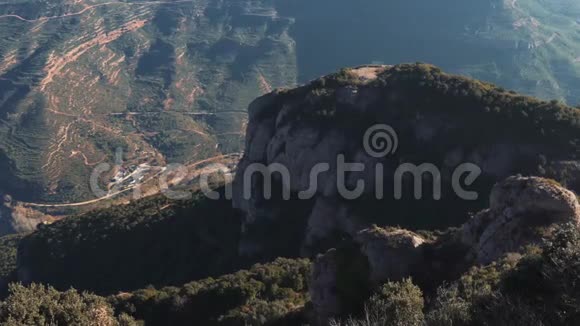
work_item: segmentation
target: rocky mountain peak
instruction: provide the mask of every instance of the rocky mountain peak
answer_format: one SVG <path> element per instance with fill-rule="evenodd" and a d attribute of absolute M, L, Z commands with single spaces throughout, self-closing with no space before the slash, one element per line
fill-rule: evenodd
<path fill-rule="evenodd" d="M 234 206 L 245 214 L 244 253 L 260 255 L 276 246 L 258 236 L 264 232 L 274 235 L 271 240 L 282 239 L 299 247 L 288 251 L 314 254 L 324 249 L 322 243 L 338 234 L 347 234 L 351 237 L 370 224 L 397 225 L 411 229 L 446 227 L 463 223 L 469 213 L 488 207 L 488 195 L 495 183 L 515 174 L 534 175 L 553 178 L 578 192 L 580 149 L 580 110 L 554 102 L 547 102 L 509 92 L 491 84 L 445 73 L 435 66 L 424 64 L 403 64 L 394 66 L 366 66 L 342 70 L 338 73 L 320 78 L 296 89 L 275 91 L 251 103 L 245 154 L 239 165 L 234 187 Z M 346 173 L 340 181 L 340 163 L 361 163 L 364 168 Z M 363 191 L 354 198 L 345 198 L 344 190 L 354 190 L 360 182 L 364 183 Z M 260 167 L 277 167 L 264 177 L 252 175 Z M 464 183 L 467 176 L 462 170 L 467 167 L 477 170 L 475 179 Z M 295 238 L 289 239 L 280 225 L 296 227 Z M 329 169 L 312 177 L 312 170 L 325 163 Z M 307 192 L 309 200 L 297 200 Z M 402 168 L 412 168 L 408 173 L 400 173 Z M 274 189 L 272 198 L 267 198 L 270 189 Z M 560 167 L 566 165 L 566 174 Z M 494 203 L 502 200 L 492 197 Z M 421 188 L 415 187 L 418 180 Z"/>

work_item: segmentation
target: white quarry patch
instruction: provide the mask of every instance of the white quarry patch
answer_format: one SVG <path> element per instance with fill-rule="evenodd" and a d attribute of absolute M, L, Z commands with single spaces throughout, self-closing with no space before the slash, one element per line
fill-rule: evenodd
<path fill-rule="evenodd" d="M 382 65 L 384 66 L 365 66 L 352 69 L 348 72 L 355 76 L 364 80 L 369 80 L 367 81 L 375 80 L 378 76 L 381 73 L 388 69 L 391 66 Z"/>

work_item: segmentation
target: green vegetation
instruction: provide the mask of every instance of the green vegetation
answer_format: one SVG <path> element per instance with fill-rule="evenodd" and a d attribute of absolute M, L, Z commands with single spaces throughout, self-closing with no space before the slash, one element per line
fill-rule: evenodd
<path fill-rule="evenodd" d="M 511 255 L 490 265 L 473 267 L 456 280 L 440 286 L 435 294 L 427 287 L 421 289 L 409 279 L 398 282 L 387 282 L 370 293 L 366 289 L 369 285 L 361 282 L 366 276 L 364 261 L 358 262 L 353 250 L 344 244 L 338 251 L 339 283 L 337 289 L 341 300 L 350 299 L 347 309 L 358 308 L 350 312 L 354 317 L 333 323 L 337 326 L 365 326 L 386 325 L 391 326 L 442 325 L 576 325 L 580 320 L 580 270 L 580 232 L 576 225 L 568 225 L 558 231 L 554 240 L 539 247 L 529 247 L 523 255 Z M 308 282 L 311 268 L 309 259 L 286 259 L 280 258 L 271 263 L 255 265 L 249 269 L 226 275 L 207 278 L 177 286 L 153 287 L 111 295 L 107 299 L 88 293 L 79 294 L 76 290 L 58 291 L 52 287 L 35 284 L 25 287 L 19 284 L 11 284 L 8 297 L 0 303 L 0 322 L 7 325 L 90 325 L 89 320 L 107 321 L 111 325 L 167 325 L 184 325 L 194 320 L 203 325 L 293 325 L 306 323 L 308 314 Z M 14 239 L 3 239 L 5 253 L 13 254 Z M 132 274 L 142 280 L 154 271 L 142 271 Z M 453 237 L 451 232 L 431 237 Z M 85 279 L 95 279 L 95 274 L 86 274 Z M 116 285 L 117 277 L 112 275 L 110 281 Z M 84 219 L 95 219 L 95 215 L 88 215 Z M 149 256 L 145 258 L 160 260 L 160 257 Z M 436 250 L 447 250 L 444 244 Z M 56 236 L 51 242 L 60 242 Z M 100 292 L 111 292 L 109 288 Z M 365 303 L 359 307 L 357 301 Z M 163 243 L 169 240 L 160 238 Z"/>
<path fill-rule="evenodd" d="M 383 73 L 367 87 L 381 87 L 382 96 L 376 99 L 374 104 L 385 106 L 385 115 L 401 118 L 405 117 L 410 118 L 418 114 L 453 114 L 448 119 L 482 132 L 469 132 L 470 138 L 463 140 L 471 144 L 487 144 L 499 139 L 509 139 L 515 142 L 521 141 L 554 145 L 558 145 L 562 148 L 578 152 L 580 121 L 580 110 L 555 101 L 549 102 L 503 90 L 495 85 L 464 77 L 445 73 L 437 67 L 427 64 L 399 64 Z M 314 118 L 318 120 L 331 119 L 335 121 L 346 120 L 352 125 L 353 120 L 365 120 L 365 113 L 361 112 L 359 117 L 356 113 L 344 109 L 337 99 L 337 92 L 346 86 L 356 89 L 359 79 L 345 70 L 322 78 L 302 89 L 296 89 L 295 95 L 311 91 L 321 95 L 316 97 L 314 104 L 311 97 L 305 97 L 305 104 L 312 109 L 303 108 L 299 111 L 293 111 L 301 118 Z M 329 107 L 337 111 L 332 114 L 319 114 L 319 110 L 328 110 Z M 488 125 L 498 126 L 492 134 L 489 129 Z M 561 139 L 569 139 L 569 142 L 562 142 Z"/>
<path fill-rule="evenodd" d="M 137 325 L 131 317 L 125 314 L 115 316 L 112 308 L 105 298 L 86 293 L 80 293 L 72 289 L 65 292 L 58 292 L 52 287 L 35 284 L 25 287 L 20 284 L 12 284 L 9 290 L 10 294 L 8 298 L 0 304 L 0 324 L 8 326 L 26 325 L 51 326 L 86 325 L 133 326 Z"/>
<path fill-rule="evenodd" d="M 188 325 L 194 322 L 198 325 L 237 325 L 242 326 L 265 325 L 297 325 L 305 322 L 303 311 L 308 300 L 307 289 L 307 282 L 310 272 L 310 262 L 306 260 L 279 259 L 269 264 L 258 264 L 249 269 L 216 278 L 210 278 L 185 284 L 179 287 L 168 287 L 157 290 L 151 287 L 130 293 L 122 293 L 106 298 L 88 293 L 80 293 L 73 289 L 61 293 L 52 287 L 36 284 L 25 286 L 16 283 L 10 285 L 9 296 L 0 303 L 0 324 L 9 326 L 13 325 L 56 326 L 81 325 L 110 326 L 160 325 Z"/>
<path fill-rule="evenodd" d="M 508 259 L 486 267 L 474 268 L 460 279 L 449 286 L 440 288 L 432 310 L 426 315 L 430 325 L 576 325 L 580 320 L 580 290 L 578 284 L 580 284 L 580 233 L 576 225 L 569 225 L 558 232 L 554 241 L 545 243 L 542 248 L 532 248 L 519 260 Z"/>
<path fill-rule="evenodd" d="M 41 226 L 38 231 L 24 238 L 21 242 L 19 253 L 19 266 L 28 271 L 26 280 L 50 284 L 61 291 L 72 287 L 102 293 L 133 290 L 152 284 L 157 286 L 181 284 L 199 278 L 231 272 L 238 268 L 237 249 L 241 226 L 233 211 L 230 201 L 224 200 L 210 200 L 200 193 L 196 193 L 191 200 L 172 201 L 160 196 L 140 200 L 127 205 L 94 211 L 80 216 L 73 216 L 50 225 Z"/>
<path fill-rule="evenodd" d="M 544 144 L 556 147 L 553 152 L 567 150 L 580 156 L 580 140 L 578 131 L 580 127 L 580 110 L 565 105 L 559 102 L 549 102 L 507 91 L 494 85 L 469 78 L 448 74 L 433 65 L 417 63 L 419 64 L 401 64 L 388 69 L 366 86 L 359 85 L 360 79 L 352 74 L 349 69 L 319 79 L 306 86 L 278 94 L 276 101 L 284 102 L 297 97 L 302 104 L 289 111 L 284 121 L 296 120 L 305 120 L 321 124 L 331 121 L 340 125 L 344 124 L 347 131 L 370 119 L 365 111 L 359 112 L 347 109 L 347 104 L 341 103 L 339 92 L 344 92 L 344 87 L 359 91 L 381 89 L 381 95 L 375 98 L 371 104 L 385 106 L 384 116 L 400 119 L 405 118 L 413 119 L 418 114 L 428 116 L 434 114 L 444 114 L 450 125 L 460 125 L 464 128 L 452 128 L 464 132 L 466 128 L 476 131 L 461 135 L 465 144 L 478 145 L 491 144 L 500 139 L 508 139 L 516 143 L 520 142 Z M 448 146 L 449 141 L 443 138 L 440 146 Z M 487 127 L 491 125 L 497 126 L 492 131 Z M 435 154 L 440 148 L 432 150 Z"/>
<path fill-rule="evenodd" d="M 0 238 L 0 280 L 6 280 L 12 277 L 16 267 L 16 260 L 18 244 L 25 235 L 11 235 Z"/>
<path fill-rule="evenodd" d="M 284 324 L 293 325 L 300 320 L 294 314 L 303 310 L 307 299 L 307 282 L 310 272 L 310 263 L 307 259 L 293 260 L 280 258 L 270 264 L 259 264 L 246 271 L 240 271 L 234 274 L 192 282 L 179 287 L 170 287 L 157 290 L 153 288 L 144 289 L 128 294 L 120 294 L 110 299 L 119 310 L 128 313 L 145 322 L 146 325 L 185 325 L 193 321 L 200 325 L 249 325 Z"/>
<path fill-rule="evenodd" d="M 21 240 L 25 235 L 11 235 L 0 238 L 0 298 L 6 296 L 8 289 L 8 284 L 17 280 L 16 270 L 17 266 L 17 252 L 18 246 Z"/>
<path fill-rule="evenodd" d="M 389 282 L 385 284 L 367 301 L 363 315 L 361 319 L 357 319 L 351 318 L 344 322 L 336 321 L 331 321 L 331 326 L 419 326 L 424 325 L 424 316 L 423 312 L 424 306 L 424 301 L 421 289 L 412 283 L 411 279 L 407 279 L 400 282 Z"/>
<path fill-rule="evenodd" d="M 343 321 L 337 320 L 330 324 L 337 326 L 378 326 L 395 325 L 399 326 L 414 325 L 442 326 L 455 325 L 462 326 L 507 325 L 577 325 L 580 321 L 580 231 L 577 225 L 569 224 L 559 229 L 553 241 L 547 241 L 541 247 L 531 246 L 522 254 L 512 254 L 487 266 L 474 266 L 457 279 L 449 283 L 439 279 L 439 287 L 435 293 L 428 287 L 419 288 L 408 279 L 398 282 L 389 282 L 377 288 L 365 302 L 364 309 L 353 312 L 354 316 Z"/>

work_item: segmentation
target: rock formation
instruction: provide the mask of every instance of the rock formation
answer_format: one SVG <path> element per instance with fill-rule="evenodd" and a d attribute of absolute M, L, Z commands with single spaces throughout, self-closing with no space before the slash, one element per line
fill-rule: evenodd
<path fill-rule="evenodd" d="M 537 244 L 544 238 L 549 237 L 556 226 L 565 223 L 573 223 L 578 224 L 580 220 L 580 205 L 575 194 L 550 180 L 534 177 L 513 176 L 496 185 L 493 189 L 490 198 L 490 209 L 482 211 L 464 225 L 462 229 L 462 241 L 467 245 L 472 248 L 471 253 L 478 264 L 486 264 L 496 260 L 509 252 L 517 252 L 526 245 Z"/>
<path fill-rule="evenodd" d="M 425 241 L 422 237 L 412 232 L 405 230 L 393 228 L 385 229 L 375 226 L 361 231 L 356 236 L 355 240 L 360 246 L 362 254 L 368 259 L 370 270 L 369 276 L 371 283 L 376 284 L 389 280 L 398 281 L 410 275 L 412 267 L 422 260 L 421 250 L 419 248 Z"/>
<path fill-rule="evenodd" d="M 357 233 L 353 245 L 348 248 L 332 249 L 325 253 L 318 256 L 314 262 L 309 289 L 312 304 L 314 309 L 317 322 L 323 324 L 330 318 L 349 309 L 347 296 L 352 295 L 339 287 L 344 284 L 357 284 L 363 288 L 367 286 L 376 286 L 388 280 L 398 281 L 410 275 L 413 269 L 422 259 L 422 252 L 420 247 L 425 241 L 422 237 L 410 231 L 393 228 L 384 229 L 376 226 L 372 226 Z M 363 294 L 365 289 L 357 289 Z"/>
<path fill-rule="evenodd" d="M 568 223 L 580 224 L 580 204 L 575 194 L 552 180 L 536 177 L 511 176 L 495 185 L 490 196 L 490 208 L 482 211 L 458 229 L 457 244 L 467 249 L 467 256 L 454 264 L 463 264 L 467 267 L 474 264 L 485 265 L 498 260 L 508 254 L 521 252 L 527 246 L 537 244 L 550 237 L 558 226 Z M 367 281 L 371 287 L 379 285 L 388 280 L 397 281 L 417 275 L 424 267 L 434 265 L 425 254 L 425 245 L 432 244 L 436 247 L 437 242 L 442 240 L 427 241 L 419 235 L 407 230 L 396 228 L 382 228 L 373 226 L 358 232 L 354 240 L 361 254 L 368 261 L 368 270 L 361 270 L 359 275 L 368 275 Z M 314 264 L 310 290 L 311 298 L 316 316 L 322 316 L 319 322 L 324 325 L 327 320 L 343 310 L 340 309 L 342 302 L 341 293 L 337 291 L 340 272 L 340 251 L 333 249 L 323 255 L 319 255 Z M 455 266 L 445 266 L 449 270 L 453 270 Z"/>
<path fill-rule="evenodd" d="M 373 223 L 381 225 L 400 225 L 406 228 L 442 228 L 463 223 L 468 212 L 479 211 L 487 206 L 486 198 L 495 183 L 511 175 L 519 174 L 552 177 L 577 191 L 580 184 L 580 110 L 507 92 L 492 85 L 462 77 L 447 75 L 431 65 L 418 65 L 370 66 L 344 70 L 293 90 L 279 90 L 258 99 L 251 105 L 245 154 L 239 165 L 234 187 L 234 206 L 244 214 L 243 254 L 275 257 L 281 253 L 266 252 L 280 245 L 275 238 L 265 241 L 259 234 L 273 234 L 284 220 L 293 225 L 301 223 L 302 230 L 295 239 L 284 239 L 284 246 L 297 245 L 304 255 L 311 256 L 329 248 L 317 245 L 339 233 L 354 238 L 358 232 Z M 458 194 L 456 184 L 465 181 L 465 173 L 454 181 L 454 175 L 465 162 L 482 169 L 476 179 L 461 185 L 461 189 L 477 193 L 475 197 L 466 200 Z M 396 171 L 403 165 L 419 166 L 426 162 L 438 170 L 432 173 L 403 174 L 402 180 L 396 179 Z M 347 163 L 362 163 L 365 170 L 346 173 L 341 183 L 339 166 L 341 157 Z M 355 189 L 360 182 L 364 182 L 364 191 L 354 199 L 345 197 L 340 185 L 349 190 Z M 367 134 L 373 127 L 389 125 L 392 129 L 390 134 Z M 307 196 L 299 211 L 288 201 Z M 439 176 L 441 181 L 441 200 L 435 196 Z M 422 200 L 414 200 L 414 191 L 422 190 Z M 402 189 L 401 200 L 394 196 L 398 184 Z M 320 174 L 314 173 L 323 163 L 328 165 Z M 422 181 L 422 189 L 415 188 L 413 182 Z M 381 175 L 376 168 L 380 163 L 383 167 Z M 377 201 L 381 189 L 384 198 Z M 261 175 L 255 171 L 273 173 Z"/>

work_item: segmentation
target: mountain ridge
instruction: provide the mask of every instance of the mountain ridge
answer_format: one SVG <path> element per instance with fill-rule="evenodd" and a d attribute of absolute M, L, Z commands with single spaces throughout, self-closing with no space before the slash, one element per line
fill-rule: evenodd
<path fill-rule="evenodd" d="M 168 321 L 181 326 L 195 321 L 209 325 L 250 325 L 343 324 L 339 319 L 364 317 L 363 307 L 382 309 L 407 307 L 404 314 L 386 309 L 378 317 L 408 321 L 411 313 L 414 326 L 448 324 L 449 319 L 460 325 L 478 323 L 509 324 L 502 320 L 527 310 L 526 322 L 560 320 L 560 324 L 575 321 L 577 305 L 562 302 L 580 302 L 575 285 L 580 247 L 580 202 L 573 190 L 580 190 L 579 144 L 580 110 L 554 101 L 548 102 L 510 92 L 487 83 L 447 73 L 428 64 L 403 64 L 394 66 L 367 66 L 345 69 L 295 89 L 278 90 L 255 100 L 251 105 L 245 153 L 232 186 L 234 199 L 225 197 L 231 184 L 215 182 L 220 200 L 210 199 L 196 189 L 188 201 L 170 200 L 162 194 L 40 225 L 36 231 L 22 236 L 0 238 L 3 255 L 1 285 L 22 282 L 2 289 L 8 297 L 0 304 L 0 319 L 26 320 L 57 311 L 60 318 L 91 313 L 58 307 L 61 296 L 71 297 L 80 290 L 98 293 L 73 302 L 96 302 L 121 325 L 162 325 Z M 402 201 L 363 196 L 343 201 L 321 177 L 322 192 L 307 200 L 291 195 L 302 189 L 300 183 L 287 187 L 274 177 L 272 199 L 262 197 L 261 179 L 251 180 L 252 196 L 248 199 L 243 194 L 244 171 L 253 163 L 284 163 L 293 179 L 302 180 L 311 163 L 336 159 L 336 153 L 367 167 L 381 161 L 389 173 L 398 162 L 430 162 L 440 165 L 443 184 L 450 184 L 448 172 L 465 158 L 481 165 L 483 182 L 471 184 L 469 190 L 477 191 L 481 200 L 461 201 L 445 190 L 440 201 L 414 200 L 412 188 L 404 188 Z M 386 158 L 367 158 L 360 137 L 369 125 L 388 123 L 399 133 L 399 149 Z M 36 303 L 16 312 L 5 307 L 32 299 Z M 285 188 L 292 190 L 289 201 L 282 198 Z M 518 306 L 512 302 L 524 294 Z M 457 308 L 454 299 L 464 303 Z M 400 303 L 388 303 L 394 297 Z"/>

